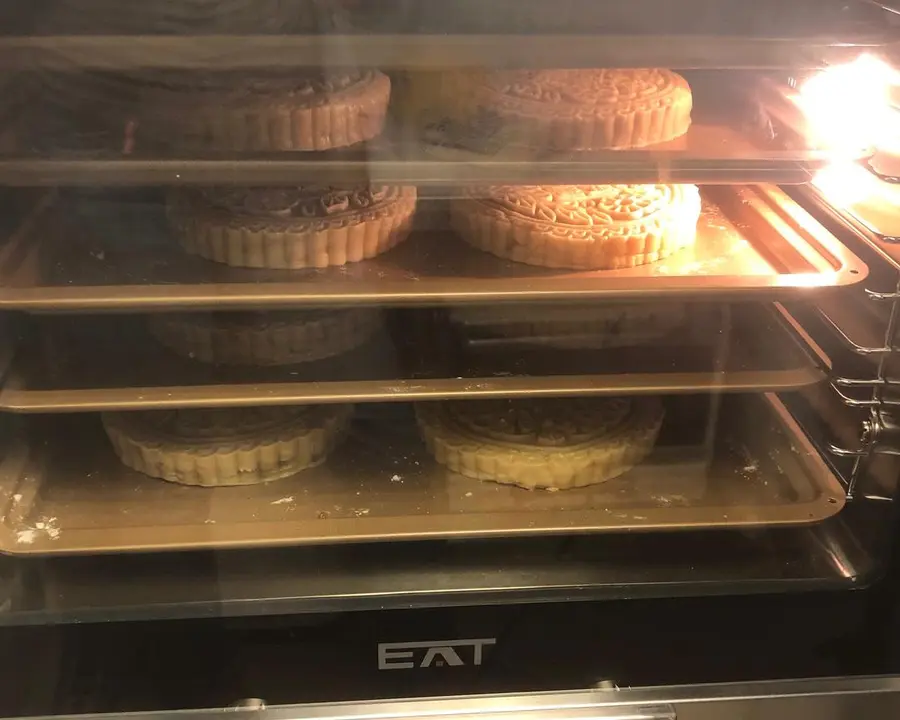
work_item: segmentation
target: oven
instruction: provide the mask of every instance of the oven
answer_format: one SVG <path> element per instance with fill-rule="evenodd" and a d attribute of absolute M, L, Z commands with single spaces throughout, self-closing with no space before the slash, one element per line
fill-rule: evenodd
<path fill-rule="evenodd" d="M 269 718 L 434 718 L 447 715 L 682 720 L 743 716 L 889 715 L 900 710 L 900 641 L 896 502 L 900 457 L 900 8 L 868 0 L 632 0 L 443 0 L 10 0 L 2 6 L 0 161 L 0 660 L 4 717 L 235 712 Z"/>

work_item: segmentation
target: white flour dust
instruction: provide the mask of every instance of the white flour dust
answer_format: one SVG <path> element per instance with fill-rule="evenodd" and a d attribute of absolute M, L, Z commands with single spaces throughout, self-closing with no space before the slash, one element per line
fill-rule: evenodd
<path fill-rule="evenodd" d="M 36 530 L 32 529 L 26 529 L 18 531 L 17 536 L 17 542 L 20 544 L 24 544 L 28 545 L 33 544 L 36 538 L 37 534 Z"/>
<path fill-rule="evenodd" d="M 45 518 L 38 521 L 31 527 L 27 527 L 17 532 L 17 542 L 20 544 L 29 545 L 44 537 L 54 540 L 59 538 L 61 531 L 58 525 L 57 517 Z"/>

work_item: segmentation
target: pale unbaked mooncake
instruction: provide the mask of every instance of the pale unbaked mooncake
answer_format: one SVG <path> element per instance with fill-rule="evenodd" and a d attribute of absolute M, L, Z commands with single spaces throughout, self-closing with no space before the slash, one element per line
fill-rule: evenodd
<path fill-rule="evenodd" d="M 694 243 L 701 206 L 699 191 L 695 185 L 496 186 L 469 190 L 467 198 L 451 203 L 451 220 L 454 230 L 473 246 L 501 257 L 528 264 L 559 268 L 603 270 L 632 267 L 660 260 Z"/>
<path fill-rule="evenodd" d="M 351 308 L 264 312 L 178 313 L 151 315 L 148 322 L 151 333 L 164 345 L 183 356 L 208 363 L 229 365 L 266 366 L 288 365 L 323 360 L 352 350 L 366 343 L 382 326 L 382 312 L 376 308 Z"/>
<path fill-rule="evenodd" d="M 225 264 L 238 267 L 281 269 L 325 268 L 368 259 L 388 250 L 406 238 L 410 230 L 416 203 L 416 188 L 406 186 L 371 186 L 354 188 L 314 187 L 280 188 L 217 188 L 174 192 L 169 199 L 169 215 L 185 251 Z"/>
<path fill-rule="evenodd" d="M 604 482 L 624 473 L 642 461 L 652 450 L 659 433 L 664 413 L 661 403 L 655 398 L 636 397 L 632 398 L 548 398 L 540 399 L 430 402 L 416 404 L 418 425 L 428 447 L 437 461 L 452 471 L 473 478 L 529 488 L 567 489 Z"/>
<path fill-rule="evenodd" d="M 144 474 L 179 484 L 212 487 L 256 484 L 283 478 L 323 462 L 330 451 L 343 437 L 352 414 L 352 406 L 346 405 L 228 409 L 202 409 L 107 413 L 102 414 L 103 425 L 120 460 L 129 467 Z"/>

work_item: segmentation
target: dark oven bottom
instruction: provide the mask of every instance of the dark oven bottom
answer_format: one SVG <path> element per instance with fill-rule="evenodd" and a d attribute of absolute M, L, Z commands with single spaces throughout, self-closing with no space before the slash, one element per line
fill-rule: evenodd
<path fill-rule="evenodd" d="M 882 638 L 867 637 L 866 617 L 873 593 L 802 594 L 798 595 L 552 604 L 330 614 L 276 618 L 213 619 L 167 622 L 10 628 L 0 630 L 0 650 L 6 687 L 19 687 L 20 693 L 3 693 L 0 715 L 149 711 L 190 708 L 223 708 L 243 698 L 262 698 L 268 705 L 328 701 L 574 689 L 603 683 L 626 687 L 825 676 L 877 672 L 883 667 Z"/>

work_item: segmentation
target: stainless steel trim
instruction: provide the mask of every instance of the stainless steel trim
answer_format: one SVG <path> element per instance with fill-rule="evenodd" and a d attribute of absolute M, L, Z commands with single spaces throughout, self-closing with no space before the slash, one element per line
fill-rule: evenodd
<path fill-rule="evenodd" d="M 655 688 L 581 691 L 519 695 L 488 695 L 426 700 L 317 704 L 271 709 L 269 720 L 289 720 L 297 717 L 348 720 L 400 718 L 407 720 L 441 717 L 465 717 L 473 713 L 506 717 L 513 713 L 518 717 L 561 718 L 578 718 L 586 711 L 620 711 L 626 718 L 639 707 L 672 707 L 679 720 L 695 720 L 728 717 L 756 717 L 763 714 L 772 720 L 791 719 L 802 717 L 890 717 L 900 710 L 900 676 L 842 678 L 660 687 Z M 200 713 L 197 720 L 203 720 L 204 714 Z"/>
<path fill-rule="evenodd" d="M 263 712 L 266 720 L 429 720 L 447 718 L 500 720 L 511 717 L 539 720 L 585 720 L 594 717 L 606 720 L 660 717 L 682 720 L 711 720 L 765 717 L 769 720 L 796 720 L 800 718 L 895 718 L 900 710 L 900 676 L 873 676 L 676 686 L 609 690 L 601 689 L 502 695 L 479 695 L 418 700 L 382 700 L 300 705 L 270 706 Z M 224 710 L 202 710 L 189 713 L 194 720 L 211 720 L 222 717 Z M 183 711 L 153 712 L 154 717 L 175 720 L 184 717 Z M 100 716 L 55 716 L 54 720 L 81 717 Z M 150 717 L 150 713 L 134 713 L 136 717 Z"/>

